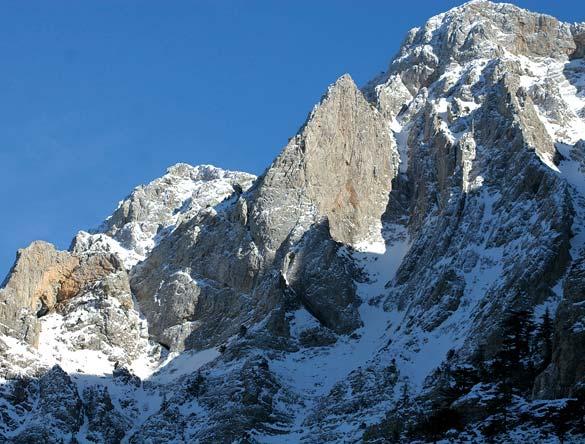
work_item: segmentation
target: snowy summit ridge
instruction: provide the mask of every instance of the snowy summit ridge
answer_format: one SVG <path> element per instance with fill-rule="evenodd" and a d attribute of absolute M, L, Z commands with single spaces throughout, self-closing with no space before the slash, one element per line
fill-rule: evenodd
<path fill-rule="evenodd" d="M 436 16 L 410 32 L 386 72 L 359 90 L 347 74 L 332 84 L 299 131 L 260 177 L 208 166 L 174 165 L 160 178 L 135 189 L 97 230 L 79 233 L 68 252 L 39 241 L 21 250 L 0 294 L 0 442 L 260 442 L 514 442 L 580 442 L 584 439 L 585 327 L 585 24 L 570 24 L 508 4 L 476 0 Z"/>

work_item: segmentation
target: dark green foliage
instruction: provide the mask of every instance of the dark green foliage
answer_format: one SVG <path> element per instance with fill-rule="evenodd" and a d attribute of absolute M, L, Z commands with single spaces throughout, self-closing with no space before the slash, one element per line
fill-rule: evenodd
<path fill-rule="evenodd" d="M 30 395 L 30 390 L 31 380 L 27 378 L 20 377 L 15 379 L 12 386 L 10 401 L 15 405 L 23 404 L 27 401 Z"/>
<path fill-rule="evenodd" d="M 564 442 L 565 438 L 571 427 L 571 423 L 575 418 L 576 410 L 578 410 L 575 405 L 573 400 L 568 401 L 564 407 L 553 413 L 550 417 L 553 427 L 554 432 L 556 436 L 561 444 Z"/>
<path fill-rule="evenodd" d="M 401 408 L 405 409 L 409 407 L 411 402 L 410 386 L 409 385 L 406 381 L 403 385 L 401 390 L 401 394 L 398 405 Z"/>
<path fill-rule="evenodd" d="M 526 371 L 531 369 L 532 365 L 531 346 L 531 338 L 534 331 L 534 324 L 532 320 L 532 316 L 527 310 L 516 310 L 510 312 L 502 327 L 503 331 L 503 340 L 500 350 L 496 355 L 492 365 L 492 371 L 496 380 L 505 381 L 511 379 L 517 379 L 520 374 L 523 381 L 526 381 Z"/>
<path fill-rule="evenodd" d="M 487 442 L 500 442 L 507 432 L 526 424 L 533 424 L 554 434 L 562 443 L 566 436 L 585 433 L 585 384 L 582 390 L 573 392 L 574 398 L 564 404 L 529 402 L 536 377 L 550 364 L 553 353 L 554 322 L 550 313 L 547 309 L 536 327 L 530 310 L 509 310 L 501 327 L 501 343 L 496 352 L 487 358 L 484 346 L 480 344 L 468 364 L 458 365 L 454 352 L 449 352 L 444 363 L 434 374 L 435 388 L 430 396 L 411 399 L 408 386 L 404 385 L 395 408 L 380 425 L 369 427 L 364 435 L 365 441 L 394 443 L 416 441 L 436 442 L 449 437 L 449 430 L 464 431 L 467 424 L 480 424 L 479 429 Z M 478 393 L 486 393 L 487 397 L 460 399 L 477 386 Z"/>
<path fill-rule="evenodd" d="M 431 441 L 436 442 L 442 438 L 446 432 L 452 429 L 461 430 L 463 429 L 463 422 L 459 412 L 447 407 L 436 410 L 421 421 L 418 427 L 418 433 Z"/>
<path fill-rule="evenodd" d="M 532 387 L 537 373 L 534 363 L 534 354 L 533 339 L 535 328 L 531 313 L 526 310 L 511 310 L 502 326 L 503 338 L 501 346 L 491 363 L 488 381 L 496 383 L 498 388 L 498 400 L 496 404 L 497 410 L 505 414 L 505 406 L 509 404 L 514 393 L 528 395 Z"/>
<path fill-rule="evenodd" d="M 472 365 L 476 368 L 478 377 L 480 381 L 485 381 L 489 380 L 490 376 L 490 370 L 488 365 L 487 365 L 485 353 L 485 347 L 483 344 L 479 344 L 475 353 L 472 358 Z"/>
<path fill-rule="evenodd" d="M 532 384 L 534 376 L 531 367 L 530 340 L 534 327 L 529 313 L 522 310 L 511 312 L 503 325 L 503 341 L 500 349 L 491 363 L 490 382 L 494 382 L 497 388 L 496 399 L 491 405 L 489 413 L 498 415 L 501 420 L 496 424 L 487 428 L 487 433 L 493 433 L 500 427 L 506 427 L 507 419 L 507 408 L 510 404 L 515 391 L 526 391 Z"/>
<path fill-rule="evenodd" d="M 553 320 L 547 307 L 542 319 L 541 324 L 538 326 L 536 335 L 537 349 L 541 356 L 541 361 L 539 367 L 542 371 L 551 362 L 552 356 L 552 345 L 554 330 Z"/>
<path fill-rule="evenodd" d="M 259 363 L 258 366 L 261 370 L 266 371 L 266 372 L 269 371 L 269 365 L 268 361 L 264 358 L 262 358 Z"/>
<path fill-rule="evenodd" d="M 514 388 L 509 381 L 502 381 L 496 385 L 497 390 L 495 399 L 489 404 L 489 408 L 485 412 L 498 417 L 499 426 L 503 427 L 507 427 L 508 421 L 508 408 L 512 401 Z"/>
<path fill-rule="evenodd" d="M 585 433 L 585 390 L 582 388 L 578 388 L 575 394 L 575 398 L 568 399 L 561 408 L 552 411 L 547 415 L 553 426 L 554 433 L 560 441 L 562 443 L 569 432 L 576 433 Z"/>
<path fill-rule="evenodd" d="M 205 379 L 199 371 L 194 378 L 190 382 L 187 389 L 190 395 L 195 396 L 193 397 L 198 397 L 204 393 L 205 393 Z"/>
<path fill-rule="evenodd" d="M 420 414 L 416 410 L 414 405 L 415 401 L 411 396 L 411 389 L 407 380 L 402 386 L 400 397 L 394 409 L 389 412 L 386 417 L 380 424 L 367 427 L 362 438 L 364 442 L 372 442 L 399 443 L 404 442 L 405 435 L 415 436 L 411 429 L 416 429 L 415 423 Z"/>

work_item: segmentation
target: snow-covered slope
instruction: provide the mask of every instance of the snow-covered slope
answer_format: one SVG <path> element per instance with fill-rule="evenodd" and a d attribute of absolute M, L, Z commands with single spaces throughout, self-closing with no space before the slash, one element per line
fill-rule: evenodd
<path fill-rule="evenodd" d="M 97 229 L 90 233 L 81 231 L 74 241 L 73 251 L 89 252 L 106 251 L 118 253 L 128 269 L 140 261 L 164 238 L 173 232 L 182 222 L 190 219 L 206 208 L 215 206 L 234 193 L 247 190 L 256 177 L 247 173 L 227 171 L 210 165 L 191 166 L 187 164 L 176 164 L 168 169 L 165 175 L 144 186 L 139 186 L 124 200 L 120 202 L 116 211 Z"/>

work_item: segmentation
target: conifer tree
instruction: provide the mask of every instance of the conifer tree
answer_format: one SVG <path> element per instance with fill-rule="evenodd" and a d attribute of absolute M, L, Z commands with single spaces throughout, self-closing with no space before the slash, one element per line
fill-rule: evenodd
<path fill-rule="evenodd" d="M 514 377 L 521 376 L 526 380 L 526 370 L 530 369 L 532 365 L 531 341 L 534 331 L 534 325 L 531 314 L 526 310 L 513 310 L 509 315 L 503 325 L 503 339 L 501 347 L 494 360 L 492 368 L 495 377 L 500 381 L 504 382 Z"/>
<path fill-rule="evenodd" d="M 537 333 L 537 339 L 542 355 L 542 368 L 546 367 L 550 362 L 552 358 L 552 344 L 554 329 L 552 318 L 549 309 L 547 308 L 542 318 L 541 324 L 539 325 Z"/>

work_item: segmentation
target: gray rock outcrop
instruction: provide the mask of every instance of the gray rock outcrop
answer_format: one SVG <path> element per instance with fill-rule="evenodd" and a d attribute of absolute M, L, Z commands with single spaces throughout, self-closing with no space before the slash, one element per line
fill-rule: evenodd
<path fill-rule="evenodd" d="M 557 311 L 552 361 L 546 369 L 540 374 L 535 383 L 534 394 L 536 398 L 551 399 L 575 396 L 575 389 L 585 384 L 585 364 L 582 358 L 585 344 L 584 338 L 585 332 L 585 259 L 581 256 L 572 266 L 567 274 L 564 289 L 563 299 Z"/>
<path fill-rule="evenodd" d="M 37 318 L 54 309 L 56 305 L 70 299 L 86 287 L 120 268 L 119 260 L 113 255 L 76 256 L 64 251 L 58 251 L 50 244 L 41 241 L 32 243 L 27 249 L 19 250 L 16 261 L 0 292 L 0 332 L 23 340 L 34 345 L 38 345 L 39 326 Z"/>
<path fill-rule="evenodd" d="M 21 252 L 0 293 L 0 409 L 0 439 L 17 442 L 84 440 L 104 442 L 262 442 L 280 440 L 304 442 L 462 441 L 539 442 L 565 429 L 582 441 L 584 367 L 585 300 L 585 25 L 565 23 L 509 5 L 479 0 L 457 7 L 410 31 L 390 67 L 360 90 L 346 74 L 333 83 L 299 130 L 260 178 L 207 166 L 174 165 L 164 176 L 134 190 L 98 230 L 78 233 L 68 253 L 39 241 Z"/>
<path fill-rule="evenodd" d="M 338 332 L 349 332 L 361 325 L 351 269 L 336 252 L 339 248 L 335 241 L 352 245 L 360 242 L 380 239 L 380 219 L 386 207 L 392 179 L 396 175 L 398 158 L 390 133 L 380 114 L 366 101 L 349 76 L 342 76 L 329 90 L 319 105 L 313 110 L 306 123 L 270 167 L 245 194 L 233 197 L 215 209 L 204 211 L 184 224 L 160 244 L 145 261 L 132 271 L 132 287 L 150 324 L 153 335 L 173 349 L 210 346 L 218 344 L 237 332 L 239 325 L 258 321 L 285 301 L 279 275 L 286 275 L 286 285 L 294 290 L 299 300 L 326 326 Z"/>

